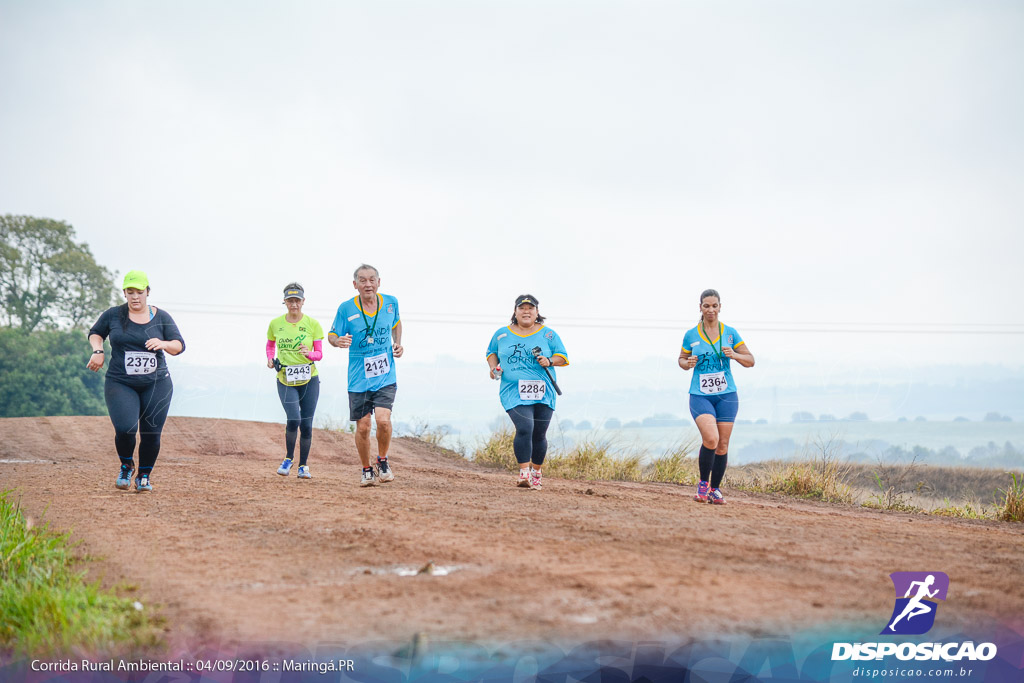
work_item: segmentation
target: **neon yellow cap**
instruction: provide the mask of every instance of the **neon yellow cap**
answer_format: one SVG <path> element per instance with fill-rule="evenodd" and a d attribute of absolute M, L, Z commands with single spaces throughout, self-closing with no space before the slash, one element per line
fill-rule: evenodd
<path fill-rule="evenodd" d="M 144 290 L 149 287 L 149 283 L 148 278 L 144 272 L 139 270 L 132 270 L 127 273 L 124 279 L 122 289 L 134 288 L 135 289 Z"/>

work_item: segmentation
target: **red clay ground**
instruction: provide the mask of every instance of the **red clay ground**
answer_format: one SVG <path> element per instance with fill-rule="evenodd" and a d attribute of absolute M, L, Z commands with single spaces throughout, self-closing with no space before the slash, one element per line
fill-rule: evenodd
<path fill-rule="evenodd" d="M 112 427 L 106 417 L 0 419 L 0 487 L 18 489 L 25 512 L 73 534 L 94 561 L 89 572 L 107 583 L 136 583 L 141 599 L 166 617 L 171 647 L 198 643 L 272 641 L 299 643 L 408 638 L 419 632 L 440 639 L 505 640 L 536 638 L 559 641 L 614 637 L 676 640 L 718 634 L 790 633 L 823 624 L 869 624 L 880 631 L 893 606 L 892 571 L 935 570 L 949 574 L 952 588 L 940 614 L 946 627 L 985 627 L 999 622 L 1024 632 L 1024 525 L 963 521 L 872 511 L 727 491 L 728 506 L 693 503 L 691 489 L 671 485 L 547 480 L 543 492 L 514 488 L 511 475 L 483 468 L 414 440 L 398 439 L 392 449 L 395 482 L 362 490 L 352 435 L 316 431 L 310 463 L 314 479 L 302 481 L 274 473 L 283 453 L 283 425 L 173 417 L 166 427 L 150 495 L 116 490 Z M 399 576 L 394 570 L 427 564 L 456 567 L 450 575 Z"/>

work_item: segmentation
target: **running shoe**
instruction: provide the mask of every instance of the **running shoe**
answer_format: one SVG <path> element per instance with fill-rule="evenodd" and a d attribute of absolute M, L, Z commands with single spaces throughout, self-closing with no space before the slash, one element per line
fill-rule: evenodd
<path fill-rule="evenodd" d="M 537 470 L 531 470 L 529 477 L 529 485 L 530 489 L 534 490 L 538 490 L 542 489 L 542 478 L 541 471 Z"/>
<path fill-rule="evenodd" d="M 290 472 L 293 462 L 291 458 L 286 458 L 278 469 L 277 473 L 282 476 L 287 476 Z"/>
<path fill-rule="evenodd" d="M 726 502 L 722 493 L 719 488 L 711 488 L 708 494 L 708 503 L 713 504 L 720 505 L 724 505 Z"/>
<path fill-rule="evenodd" d="M 387 459 L 377 459 L 378 479 L 382 482 L 389 482 L 394 480 L 394 473 L 390 467 Z"/>
<path fill-rule="evenodd" d="M 522 468 L 519 470 L 519 474 L 517 482 L 518 487 L 526 488 L 530 488 L 530 483 L 529 468 Z"/>
<path fill-rule="evenodd" d="M 297 476 L 300 479 L 312 479 L 311 475 L 308 465 L 299 466 Z"/>
<path fill-rule="evenodd" d="M 122 465 L 118 476 L 115 483 L 116 488 L 126 490 L 130 488 L 132 475 L 135 467 L 127 465 Z"/>
<path fill-rule="evenodd" d="M 135 487 L 138 493 L 153 491 L 153 488 L 151 484 L 149 475 L 140 474 L 135 480 Z"/>
<path fill-rule="evenodd" d="M 377 482 L 374 471 L 371 467 L 370 469 L 363 469 L 362 474 L 360 486 L 364 487 L 376 485 Z"/>
<path fill-rule="evenodd" d="M 694 500 L 698 502 L 708 502 L 709 483 L 706 481 L 701 481 L 698 487 L 697 492 L 694 496 Z"/>

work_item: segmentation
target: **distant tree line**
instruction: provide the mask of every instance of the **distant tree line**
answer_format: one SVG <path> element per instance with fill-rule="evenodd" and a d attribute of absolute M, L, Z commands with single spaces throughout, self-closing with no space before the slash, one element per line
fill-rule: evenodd
<path fill-rule="evenodd" d="M 76 242 L 73 227 L 61 221 L 8 214 L 0 216 L 0 406 L 0 417 L 25 417 L 51 415 L 104 415 L 106 411 L 103 395 L 103 371 L 94 374 L 86 368 L 91 350 L 84 335 L 89 325 L 99 314 L 118 300 L 113 274 L 96 262 L 87 244 Z"/>
<path fill-rule="evenodd" d="M 822 414 L 816 418 L 813 413 L 803 411 L 793 412 L 791 418 L 791 422 L 796 423 L 808 422 L 853 421 L 869 421 L 868 414 L 861 412 L 853 412 L 848 416 L 839 420 L 833 415 L 829 414 Z"/>

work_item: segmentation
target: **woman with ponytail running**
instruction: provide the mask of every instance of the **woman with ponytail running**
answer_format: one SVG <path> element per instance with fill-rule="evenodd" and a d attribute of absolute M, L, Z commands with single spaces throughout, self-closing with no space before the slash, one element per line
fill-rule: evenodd
<path fill-rule="evenodd" d="M 744 367 L 754 367 L 755 359 L 737 331 L 719 321 L 721 306 L 720 296 L 715 289 L 706 289 L 700 296 L 701 319 L 697 326 L 685 333 L 678 364 L 684 371 L 694 370 L 690 386 L 690 410 L 701 436 L 702 443 L 698 460 L 700 481 L 694 501 L 724 505 L 725 500 L 720 488 L 727 464 L 728 446 L 739 407 L 738 393 L 733 379 L 730 363 L 734 360 Z"/>

